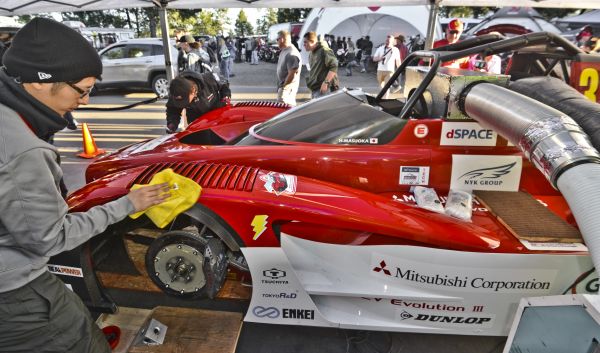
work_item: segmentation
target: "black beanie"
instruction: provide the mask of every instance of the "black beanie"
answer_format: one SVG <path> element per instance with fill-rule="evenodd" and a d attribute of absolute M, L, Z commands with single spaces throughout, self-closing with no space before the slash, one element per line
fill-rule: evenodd
<path fill-rule="evenodd" d="M 19 77 L 21 82 L 25 83 L 34 82 L 77 82 L 87 77 L 100 77 L 102 73 L 102 63 L 96 51 L 80 33 L 54 20 L 39 17 L 32 20 L 19 30 L 13 39 L 10 47 L 4 55 L 3 62 L 10 76 Z"/>

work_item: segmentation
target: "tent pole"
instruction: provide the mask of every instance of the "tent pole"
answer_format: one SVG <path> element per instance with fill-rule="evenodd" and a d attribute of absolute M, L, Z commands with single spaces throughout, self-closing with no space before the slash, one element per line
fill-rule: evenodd
<path fill-rule="evenodd" d="M 173 65 L 171 61 L 172 55 L 172 48 L 170 44 L 169 32 L 169 28 L 167 14 L 167 10 L 168 0 L 160 0 L 159 12 L 159 16 L 161 25 L 162 38 L 163 44 L 166 69 L 167 78 L 170 82 L 175 76 L 175 71 Z"/>
<path fill-rule="evenodd" d="M 433 46 L 435 31 L 437 20 L 439 9 L 439 4 L 440 0 L 430 0 L 430 7 L 426 39 L 425 46 L 425 50 L 430 50 Z"/>

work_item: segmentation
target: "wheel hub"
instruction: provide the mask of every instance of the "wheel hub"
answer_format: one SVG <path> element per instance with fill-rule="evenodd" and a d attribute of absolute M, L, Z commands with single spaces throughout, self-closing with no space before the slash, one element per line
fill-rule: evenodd
<path fill-rule="evenodd" d="M 155 275 L 166 287 L 184 294 L 198 291 L 206 284 L 206 279 L 203 270 L 204 256 L 193 247 L 183 244 L 169 244 L 163 248 L 157 254 L 154 259 L 154 263 Z"/>

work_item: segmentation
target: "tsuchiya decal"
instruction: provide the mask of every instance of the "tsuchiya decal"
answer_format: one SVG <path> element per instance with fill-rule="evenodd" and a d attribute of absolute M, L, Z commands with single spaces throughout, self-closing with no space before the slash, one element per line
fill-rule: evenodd
<path fill-rule="evenodd" d="M 416 204 L 415 198 L 413 194 L 406 194 L 396 195 L 392 195 L 392 199 L 395 201 L 412 204 Z M 479 211 L 480 212 L 488 212 L 488 209 L 483 206 L 476 198 L 472 198 L 472 208 L 473 212 Z M 445 204 L 447 200 L 447 196 L 438 196 L 442 204 Z"/>
<path fill-rule="evenodd" d="M 338 144 L 378 144 L 378 138 L 342 138 L 338 139 Z"/>
<path fill-rule="evenodd" d="M 76 277 L 84 277 L 82 269 L 80 268 L 66 266 L 58 265 L 47 264 L 47 267 L 50 273 L 67 276 Z"/>
<path fill-rule="evenodd" d="M 425 138 L 428 134 L 429 130 L 427 125 L 423 124 L 417 124 L 413 130 L 415 137 L 420 138 Z"/>
<path fill-rule="evenodd" d="M 263 233 L 267 228 L 266 226 L 267 226 L 268 215 L 256 215 L 253 219 L 251 223 L 252 228 L 254 233 L 253 240 L 257 240 Z"/>
<path fill-rule="evenodd" d="M 428 185 L 429 179 L 429 175 L 430 167 L 422 166 L 400 166 L 400 174 L 399 185 Z"/>
<path fill-rule="evenodd" d="M 403 310 L 397 313 L 397 321 L 408 321 L 414 324 L 435 327 L 447 327 L 455 328 L 459 327 L 466 328 L 489 328 L 493 326 L 495 315 L 491 314 L 475 314 L 471 313 L 465 314 L 456 314 L 444 312 L 428 312 L 412 310 Z"/>
<path fill-rule="evenodd" d="M 296 176 L 273 172 L 269 172 L 268 174 L 260 176 L 260 180 L 264 181 L 264 185 L 265 189 L 269 192 L 274 193 L 278 196 L 282 194 L 292 195 L 296 193 L 297 178 Z"/>
<path fill-rule="evenodd" d="M 262 273 L 264 278 L 262 279 L 262 283 L 265 284 L 289 284 L 289 282 L 285 279 L 287 275 L 286 271 L 280 270 L 276 268 L 270 268 L 272 269 L 265 270 L 264 269 Z"/>
<path fill-rule="evenodd" d="M 477 155 L 453 155 L 452 160 L 451 189 L 466 190 L 518 191 L 522 167 L 522 157 L 517 156 Z"/>
<path fill-rule="evenodd" d="M 523 269 L 517 272 L 509 269 L 475 268 L 445 266 L 388 257 L 373 253 L 371 257 L 371 264 L 370 273 L 382 280 L 388 280 L 415 287 L 436 288 L 486 293 L 550 293 L 556 275 L 557 270 L 533 269 Z"/>
<path fill-rule="evenodd" d="M 443 146 L 496 146 L 497 134 L 492 130 L 483 128 L 478 123 L 472 122 L 443 122 L 440 143 Z"/>

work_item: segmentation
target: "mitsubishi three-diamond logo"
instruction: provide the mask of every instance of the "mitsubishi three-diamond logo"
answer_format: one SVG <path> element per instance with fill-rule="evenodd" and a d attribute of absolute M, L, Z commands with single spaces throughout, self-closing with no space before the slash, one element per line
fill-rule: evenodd
<path fill-rule="evenodd" d="M 379 265 L 379 267 L 377 267 L 373 268 L 373 271 L 378 272 L 382 272 L 382 270 L 385 275 L 391 276 L 391 272 L 385 267 L 387 266 L 384 260 L 382 260 Z"/>

